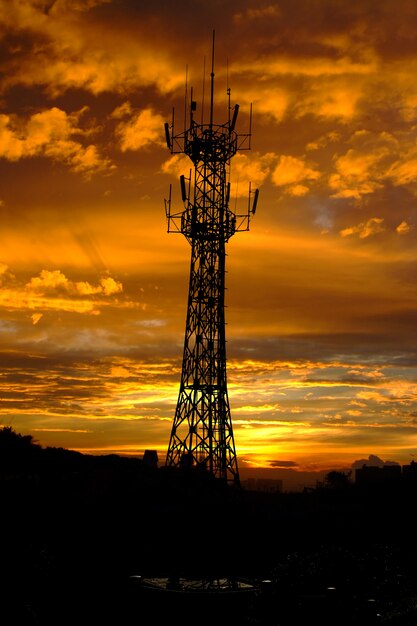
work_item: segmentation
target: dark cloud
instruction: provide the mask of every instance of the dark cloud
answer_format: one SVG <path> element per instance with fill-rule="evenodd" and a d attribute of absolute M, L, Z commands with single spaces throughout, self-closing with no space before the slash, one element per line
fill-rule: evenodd
<path fill-rule="evenodd" d="M 354 332 L 344 332 L 340 333 L 302 333 L 279 336 L 260 337 L 256 339 L 250 336 L 244 337 L 234 337 L 232 333 L 229 342 L 229 355 L 240 358 L 251 356 L 255 358 L 293 360 L 303 359 L 310 360 L 320 359 L 325 361 L 339 359 L 350 364 L 361 363 L 365 359 L 376 364 L 399 363 L 399 362 L 410 365 L 417 364 L 417 346 L 409 335 L 405 335 L 401 342 L 395 337 L 389 338 L 385 335 L 377 333 L 373 334 Z"/>
<path fill-rule="evenodd" d="M 396 462 L 392 461 L 384 461 L 376 455 L 371 455 L 367 459 L 363 459 L 357 460 L 352 463 L 352 469 L 359 469 L 364 466 L 371 467 L 381 467 L 393 465 L 400 465 Z"/>
<path fill-rule="evenodd" d="M 299 465 L 300 464 L 292 461 L 288 461 L 272 460 L 270 461 L 269 462 L 269 466 L 273 468 L 289 468 L 298 467 Z"/>

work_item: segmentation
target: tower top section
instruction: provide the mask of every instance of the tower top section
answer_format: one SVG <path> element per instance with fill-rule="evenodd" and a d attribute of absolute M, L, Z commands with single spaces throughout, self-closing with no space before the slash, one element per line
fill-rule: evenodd
<path fill-rule="evenodd" d="M 203 93 L 200 116 L 200 121 L 197 120 L 197 102 L 194 98 L 192 86 L 188 94 L 188 81 L 186 77 L 184 117 L 183 130 L 176 133 L 175 111 L 173 108 L 171 124 L 165 123 L 165 135 L 168 148 L 172 154 L 183 153 L 187 154 L 195 165 L 202 160 L 211 158 L 229 161 L 235 155 L 238 150 L 251 150 L 252 105 L 250 106 L 249 129 L 247 133 L 238 135 L 235 131 L 239 110 L 239 104 L 231 105 L 231 91 L 229 86 L 227 87 L 228 107 L 228 116 L 226 122 L 219 124 L 213 124 L 214 110 L 214 40 L 215 34 L 213 30 L 213 37 L 210 82 L 210 100 L 208 121 L 204 119 L 205 112 L 204 105 L 205 75 L 203 79 Z"/>
<path fill-rule="evenodd" d="M 226 121 L 221 124 L 214 124 L 214 31 L 210 80 L 210 102 L 208 115 L 205 120 L 204 94 L 205 82 L 203 78 L 203 93 L 201 111 L 197 111 L 197 103 L 194 98 L 192 86 L 188 94 L 188 76 L 186 80 L 183 130 L 176 132 L 175 112 L 173 108 L 171 124 L 165 122 L 165 134 L 167 146 L 172 154 L 184 154 L 189 157 L 194 167 L 194 180 L 191 174 L 180 176 L 181 193 L 184 209 L 178 212 L 171 212 L 171 186 L 169 196 L 165 203 L 165 207 L 168 225 L 168 232 L 182 233 L 190 243 L 196 238 L 219 237 L 227 242 L 235 232 L 249 230 L 250 218 L 255 213 L 258 199 L 258 189 L 253 191 L 249 183 L 247 211 L 243 214 L 238 214 L 230 208 L 231 183 L 230 178 L 230 162 L 238 150 L 251 150 L 252 105 L 250 106 L 249 129 L 247 133 L 239 134 L 235 131 L 240 105 L 231 106 L 231 89 L 227 86 L 228 108 Z"/>

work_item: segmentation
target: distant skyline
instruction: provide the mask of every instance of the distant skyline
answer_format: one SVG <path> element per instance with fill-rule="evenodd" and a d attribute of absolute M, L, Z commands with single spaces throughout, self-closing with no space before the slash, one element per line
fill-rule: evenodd
<path fill-rule="evenodd" d="M 172 182 L 174 206 L 181 208 L 179 175 L 190 170 L 192 162 L 169 153 L 165 144 L 163 123 L 170 120 L 175 105 L 177 125 L 183 125 L 185 76 L 201 111 L 203 68 L 206 62 L 206 105 L 212 30 L 216 31 L 215 68 L 215 120 L 222 124 L 228 117 L 226 87 L 231 86 L 231 104 L 240 103 L 237 132 L 248 132 L 250 106 L 253 102 L 252 151 L 239 153 L 232 161 L 232 204 L 245 211 L 249 181 L 260 190 L 258 208 L 249 233 L 236 234 L 228 244 L 226 305 L 229 394 L 239 467 L 311 471 L 347 467 L 370 455 L 407 465 L 417 454 L 417 248 L 416 244 L 417 156 L 417 4 L 407 0 L 343 0 L 219 1 L 49 0 L 0 0 L 0 27 L 2 46 L 0 113 L 0 424 L 34 436 L 40 443 L 95 453 L 143 454 L 145 449 L 157 449 L 161 461 L 165 456 L 178 393 L 186 309 L 190 248 L 182 236 L 168 235 L 163 203 Z"/>

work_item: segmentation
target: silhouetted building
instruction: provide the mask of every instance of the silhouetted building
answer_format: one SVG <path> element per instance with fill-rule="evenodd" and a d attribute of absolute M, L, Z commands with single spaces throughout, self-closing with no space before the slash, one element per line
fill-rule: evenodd
<path fill-rule="evenodd" d="M 401 466 L 396 464 L 389 464 L 382 467 L 365 465 L 361 468 L 356 469 L 355 476 L 356 485 L 382 486 L 398 482 L 402 477 L 402 473 Z"/>
<path fill-rule="evenodd" d="M 405 465 L 402 467 L 403 475 L 404 479 L 408 481 L 417 481 L 417 463 L 413 460 L 409 465 Z"/>
<path fill-rule="evenodd" d="M 146 450 L 145 451 L 143 458 L 143 463 L 148 467 L 155 468 L 155 470 L 158 466 L 158 455 L 156 450 L 148 450 L 150 449 Z"/>
<path fill-rule="evenodd" d="M 243 487 L 248 490 L 255 491 L 259 491 L 271 493 L 281 493 L 283 488 L 283 481 L 279 479 L 265 478 L 249 478 L 241 482 Z"/>

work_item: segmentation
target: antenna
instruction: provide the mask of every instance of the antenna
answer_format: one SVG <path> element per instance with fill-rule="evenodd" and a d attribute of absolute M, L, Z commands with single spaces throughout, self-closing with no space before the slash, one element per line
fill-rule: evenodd
<path fill-rule="evenodd" d="M 171 216 L 170 210 L 171 206 L 172 192 L 172 186 L 170 183 L 169 190 L 169 198 L 164 200 L 166 217 L 168 222 L 168 232 L 170 232 L 169 229 L 169 224 Z"/>
<path fill-rule="evenodd" d="M 234 109 L 232 120 L 228 131 L 233 132 L 235 127 L 239 110 L 239 105 L 237 104 L 235 104 Z"/>
<path fill-rule="evenodd" d="M 193 87 L 191 87 L 190 94 L 190 129 L 193 125 L 193 113 L 196 109 L 196 101 L 193 100 Z"/>
<path fill-rule="evenodd" d="M 183 202 L 186 202 L 187 198 L 187 196 L 185 184 L 185 176 L 181 174 L 180 179 L 181 193 Z"/>
<path fill-rule="evenodd" d="M 239 183 L 239 175 L 238 175 L 236 183 L 235 200 L 234 207 L 234 211 L 236 214 L 237 202 L 238 197 Z"/>
<path fill-rule="evenodd" d="M 230 90 L 229 83 L 229 60 L 227 56 L 226 63 L 226 75 L 227 80 L 226 82 L 227 92 L 228 94 Z"/>
<path fill-rule="evenodd" d="M 252 214 L 254 215 L 256 211 L 258 201 L 259 193 L 259 189 L 257 188 L 254 193 L 254 198 L 252 208 Z"/>
<path fill-rule="evenodd" d="M 210 129 L 212 129 L 213 123 L 213 119 L 214 97 L 214 56 L 215 36 L 215 32 L 213 29 L 212 42 L 212 59 L 211 80 L 211 90 L 210 111 Z"/>
<path fill-rule="evenodd" d="M 171 142 L 170 131 L 168 122 L 167 121 L 164 125 L 165 131 L 166 143 L 169 150 L 171 150 L 172 145 Z"/>
<path fill-rule="evenodd" d="M 250 112 L 249 129 L 249 150 L 251 147 L 251 143 L 252 125 L 252 102 L 250 105 Z"/>
<path fill-rule="evenodd" d="M 206 63 L 206 58 L 204 55 L 203 68 L 203 76 L 202 95 L 202 104 L 201 121 L 201 125 L 203 125 L 204 121 L 204 114 L 205 94 L 205 83 Z"/>
<path fill-rule="evenodd" d="M 184 133 L 187 126 L 187 107 L 188 87 L 188 64 L 186 64 L 186 68 L 185 85 L 185 91 L 184 110 Z"/>

